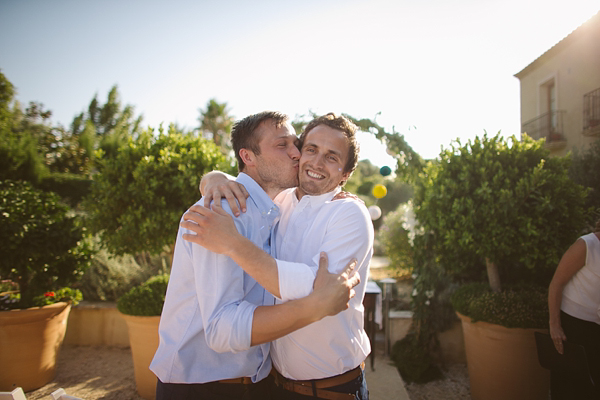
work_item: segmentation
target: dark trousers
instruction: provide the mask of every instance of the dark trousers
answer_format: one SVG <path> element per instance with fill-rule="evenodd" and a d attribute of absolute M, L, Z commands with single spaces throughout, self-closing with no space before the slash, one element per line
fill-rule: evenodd
<path fill-rule="evenodd" d="M 567 341 L 584 346 L 588 361 L 591 376 L 595 383 L 595 387 L 590 383 L 589 378 L 580 376 L 566 372 L 551 371 L 551 396 L 552 400 L 600 400 L 600 325 L 573 317 L 561 311 L 561 324 L 567 338 Z"/>
<path fill-rule="evenodd" d="M 268 383 L 264 380 L 254 384 L 248 385 L 232 383 L 226 383 L 212 382 L 200 384 L 190 384 L 164 383 L 158 380 L 156 391 L 156 400 L 193 400 L 197 399 L 202 400 L 270 400 L 270 389 Z"/>
<path fill-rule="evenodd" d="M 355 394 L 356 400 L 368 400 L 369 396 L 364 370 L 357 378 L 341 385 L 331 387 L 324 390 L 341 393 Z M 308 396 L 286 390 L 281 386 L 276 385 L 272 376 L 269 376 L 270 384 L 273 385 L 272 392 L 272 400 L 299 400 L 314 399 L 318 397 Z"/>

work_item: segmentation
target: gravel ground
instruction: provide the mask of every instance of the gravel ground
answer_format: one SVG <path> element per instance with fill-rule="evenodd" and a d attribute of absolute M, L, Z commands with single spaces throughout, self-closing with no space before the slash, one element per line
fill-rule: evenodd
<path fill-rule="evenodd" d="M 116 400 L 141 400 L 135 390 L 135 384 L 133 374 L 133 367 L 130 350 L 117 348 L 86 346 L 63 346 L 60 353 L 56 379 L 43 387 L 26 394 L 28 400 L 38 400 L 50 398 L 50 394 L 59 388 L 64 388 L 67 394 L 87 400 L 107 399 Z M 458 364 L 449 367 L 444 373 L 444 379 L 423 384 L 406 384 L 405 388 L 411 400 L 470 400 L 468 376 L 466 366 Z"/>
<path fill-rule="evenodd" d="M 462 364 L 457 364 L 448 367 L 444 374 L 444 378 L 440 380 L 434 381 L 424 384 L 418 384 L 412 383 L 404 385 L 411 400 L 471 400 L 468 374 L 466 365 Z"/>

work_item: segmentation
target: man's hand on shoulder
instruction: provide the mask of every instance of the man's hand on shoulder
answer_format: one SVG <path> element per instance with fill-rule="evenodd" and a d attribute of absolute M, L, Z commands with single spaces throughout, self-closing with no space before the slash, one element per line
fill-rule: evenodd
<path fill-rule="evenodd" d="M 341 191 L 333 197 L 332 201 L 343 199 L 352 199 L 358 201 L 364 205 L 364 201 L 357 196 L 349 192 L 345 191 Z"/>
<path fill-rule="evenodd" d="M 199 188 L 204 197 L 204 206 L 208 208 L 213 201 L 216 205 L 221 206 L 222 197 L 226 199 L 234 215 L 239 216 L 240 212 L 246 212 L 246 200 L 249 196 L 249 194 L 243 185 L 238 183 L 230 176 L 219 171 L 211 171 L 202 178 Z"/>
<path fill-rule="evenodd" d="M 192 206 L 184 215 L 180 226 L 193 232 L 193 234 L 187 233 L 182 236 L 184 240 L 201 245 L 208 250 L 216 253 L 229 255 L 235 245 L 235 238 L 240 236 L 231 216 L 219 205 L 213 204 L 212 209 L 196 205 Z"/>

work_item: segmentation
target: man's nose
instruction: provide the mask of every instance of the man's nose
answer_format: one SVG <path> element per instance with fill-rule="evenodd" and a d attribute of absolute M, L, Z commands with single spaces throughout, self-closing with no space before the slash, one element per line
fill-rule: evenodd
<path fill-rule="evenodd" d="M 325 155 L 317 155 L 314 162 L 315 164 L 315 166 L 319 166 L 320 167 L 325 165 Z"/>
<path fill-rule="evenodd" d="M 296 161 L 300 159 L 301 154 L 297 147 L 294 145 L 292 146 L 291 146 L 289 154 L 290 158 L 291 158 Z"/>

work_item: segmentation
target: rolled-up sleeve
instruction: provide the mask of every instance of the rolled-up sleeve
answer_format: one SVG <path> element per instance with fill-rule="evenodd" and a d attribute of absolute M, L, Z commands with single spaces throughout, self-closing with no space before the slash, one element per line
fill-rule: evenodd
<path fill-rule="evenodd" d="M 304 297 L 308 295 L 312 292 L 314 281 L 318 268 L 318 264 L 311 266 L 305 264 L 279 260 L 276 260 L 279 277 L 279 285 L 281 300 L 284 302 Z"/>
<path fill-rule="evenodd" d="M 178 238 L 178 242 L 187 247 L 185 253 L 190 256 L 194 271 L 194 277 L 200 313 L 202 318 L 207 344 L 211 349 L 217 352 L 241 352 L 249 349 L 251 344 L 253 314 L 258 305 L 246 301 L 247 296 L 244 289 L 244 271 L 228 257 L 211 252 L 200 246 Z M 242 225 L 236 220 L 236 225 L 239 231 L 244 234 Z M 180 235 L 187 232 L 181 231 Z"/>

